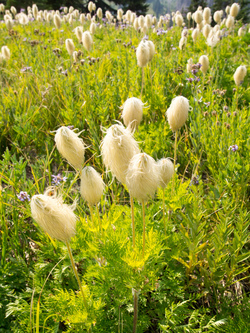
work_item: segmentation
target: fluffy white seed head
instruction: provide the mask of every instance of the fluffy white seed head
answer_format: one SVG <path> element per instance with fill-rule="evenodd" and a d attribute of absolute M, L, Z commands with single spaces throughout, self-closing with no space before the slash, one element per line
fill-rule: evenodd
<path fill-rule="evenodd" d="M 94 10 L 93 7 L 93 3 L 91 0 L 88 4 L 88 9 L 90 13 Z"/>
<path fill-rule="evenodd" d="M 191 73 L 193 62 L 192 58 L 190 58 L 187 63 L 187 64 L 186 68 L 188 73 Z"/>
<path fill-rule="evenodd" d="M 4 60 L 8 61 L 9 60 L 11 55 L 10 52 L 9 48 L 6 46 L 2 46 L 1 51 L 2 55 Z"/>
<path fill-rule="evenodd" d="M 56 146 L 61 155 L 67 160 L 69 164 L 73 166 L 76 170 L 81 170 L 83 166 L 85 159 L 84 154 L 85 156 L 85 146 L 82 139 L 80 139 L 78 135 L 81 133 L 77 134 L 74 131 L 69 129 L 68 127 L 62 126 L 56 132 L 55 138 Z"/>
<path fill-rule="evenodd" d="M 32 12 L 35 19 L 37 18 L 38 12 L 38 8 L 36 4 L 33 4 L 32 8 Z"/>
<path fill-rule="evenodd" d="M 5 8 L 4 4 L 1 3 L 0 6 L 0 12 L 3 13 Z"/>
<path fill-rule="evenodd" d="M 147 41 L 147 43 L 149 50 L 149 61 L 153 61 L 152 60 L 155 54 L 155 46 L 153 42 L 151 41 Z"/>
<path fill-rule="evenodd" d="M 183 22 L 183 18 L 181 14 L 180 15 L 176 15 L 175 18 L 175 22 L 177 26 L 182 27 Z"/>
<path fill-rule="evenodd" d="M 65 43 L 67 51 L 68 52 L 70 56 L 72 56 L 75 49 L 74 43 L 72 39 L 66 39 Z"/>
<path fill-rule="evenodd" d="M 120 22 L 122 20 L 123 12 L 123 11 L 121 8 L 117 10 L 117 18 Z"/>
<path fill-rule="evenodd" d="M 131 21 L 131 17 L 132 13 L 131 10 L 127 10 L 126 14 L 125 15 L 127 21 L 130 22 Z"/>
<path fill-rule="evenodd" d="M 190 21 L 192 17 L 192 13 L 190 12 L 188 12 L 187 15 L 187 20 Z"/>
<path fill-rule="evenodd" d="M 82 42 L 84 47 L 88 52 L 91 51 L 92 46 L 93 42 L 92 37 L 89 31 L 85 31 L 82 35 Z"/>
<path fill-rule="evenodd" d="M 229 15 L 228 16 L 226 20 L 226 26 L 229 30 L 230 29 L 234 26 L 234 22 L 235 20 L 233 16 Z"/>
<path fill-rule="evenodd" d="M 226 7 L 225 11 L 228 16 L 230 12 L 230 6 L 226 6 Z"/>
<path fill-rule="evenodd" d="M 55 14 L 54 17 L 54 23 L 57 29 L 59 29 L 61 26 L 61 19 L 59 15 L 57 14 Z"/>
<path fill-rule="evenodd" d="M 212 47 L 215 47 L 220 40 L 220 39 L 213 30 L 211 30 L 208 37 L 206 42 L 207 44 L 208 45 Z"/>
<path fill-rule="evenodd" d="M 208 38 L 211 28 L 212 27 L 208 24 L 207 24 L 203 27 L 202 32 L 203 34 L 206 39 Z"/>
<path fill-rule="evenodd" d="M 139 67 L 145 67 L 147 64 L 149 60 L 149 53 L 150 53 L 148 45 L 146 41 L 142 40 L 138 46 L 136 51 L 137 63 Z"/>
<path fill-rule="evenodd" d="M 148 29 L 150 29 L 152 25 L 152 16 L 149 14 L 147 14 L 145 18 L 146 23 L 145 21 L 145 23 Z"/>
<path fill-rule="evenodd" d="M 76 230 L 76 224 L 77 218 L 73 211 L 75 207 L 64 204 L 62 198 L 55 194 L 51 195 L 55 190 L 50 188 L 44 194 L 34 195 L 31 199 L 31 204 L 30 202 L 32 216 L 41 228 L 53 238 L 65 242 L 69 242 L 71 238 L 75 235 Z"/>
<path fill-rule="evenodd" d="M 143 202 L 148 201 L 149 198 L 152 197 L 157 189 L 159 182 L 159 169 L 154 159 L 150 156 L 145 153 L 140 153 L 135 155 L 134 155 L 130 162 L 128 167 L 126 180 L 126 184 L 132 197 L 137 199 L 139 202 Z"/>
<path fill-rule="evenodd" d="M 196 11 L 194 17 L 195 22 L 198 24 L 200 24 L 202 22 L 203 18 L 202 12 L 200 11 Z"/>
<path fill-rule="evenodd" d="M 188 99 L 182 96 L 178 96 L 173 99 L 170 106 L 166 112 L 167 119 L 171 129 L 175 132 L 176 131 L 183 126 L 186 121 L 188 117 L 189 106 L 189 102 Z"/>
<path fill-rule="evenodd" d="M 219 24 L 221 23 L 221 12 L 220 11 L 216 11 L 213 16 L 215 22 Z"/>
<path fill-rule="evenodd" d="M 200 32 L 199 33 L 199 29 L 195 28 L 192 33 L 192 38 L 195 43 L 198 37 Z"/>
<path fill-rule="evenodd" d="M 199 63 L 202 65 L 201 70 L 204 73 L 202 74 L 206 74 L 207 71 L 209 67 L 209 60 L 207 56 L 206 55 L 202 55 L 199 59 Z"/>
<path fill-rule="evenodd" d="M 5 22 L 7 30 L 11 30 L 13 26 L 13 24 L 14 24 L 12 19 L 6 19 Z"/>
<path fill-rule="evenodd" d="M 142 119 L 143 115 L 143 108 L 144 104 L 143 103 L 140 99 L 133 97 L 126 100 L 122 107 L 123 111 L 122 112 L 122 116 L 124 123 L 127 127 L 130 126 L 132 130 L 135 130 L 139 125 Z"/>
<path fill-rule="evenodd" d="M 143 15 L 140 15 L 138 19 L 139 26 L 142 28 L 145 24 L 145 19 Z"/>
<path fill-rule="evenodd" d="M 86 166 L 88 167 L 83 168 L 81 176 L 81 182 L 80 191 L 82 198 L 88 202 L 88 204 L 92 205 L 96 205 L 100 200 L 105 188 L 105 185 L 100 174 L 92 167 L 90 166 Z"/>
<path fill-rule="evenodd" d="M 133 25 L 135 30 L 138 30 L 139 29 L 139 25 L 138 18 L 135 18 Z"/>
<path fill-rule="evenodd" d="M 235 18 L 238 14 L 240 9 L 240 7 L 238 3 L 233 3 L 233 4 L 230 9 L 230 15 Z"/>
<path fill-rule="evenodd" d="M 29 23 L 29 19 L 27 15 L 23 13 L 19 16 L 18 20 L 20 24 L 25 25 Z"/>
<path fill-rule="evenodd" d="M 102 19 L 103 15 L 102 9 L 100 8 L 98 8 L 97 11 L 97 17 L 100 19 Z"/>
<path fill-rule="evenodd" d="M 236 85 L 238 86 L 242 84 L 247 73 L 247 69 L 246 66 L 242 65 L 243 66 L 239 66 L 236 70 L 234 74 L 234 80 Z"/>
<path fill-rule="evenodd" d="M 14 16 L 14 18 L 17 12 L 16 8 L 13 6 L 11 6 L 10 10 Z"/>
<path fill-rule="evenodd" d="M 203 12 L 203 18 L 206 23 L 209 23 L 210 19 L 211 11 L 209 7 L 206 7 Z"/>
<path fill-rule="evenodd" d="M 238 31 L 238 35 L 239 37 L 244 36 L 245 32 L 246 32 L 244 28 L 242 27 L 240 27 Z"/>
<path fill-rule="evenodd" d="M 174 173 L 174 166 L 170 159 L 168 158 L 163 158 L 157 161 L 157 166 L 159 169 L 159 186 L 162 186 L 160 187 L 165 188 L 171 179 Z"/>
<path fill-rule="evenodd" d="M 104 165 L 107 169 L 111 171 L 114 176 L 122 183 L 125 184 L 126 182 L 126 175 L 128 166 L 131 159 L 134 155 L 139 153 L 139 148 L 137 143 L 133 137 L 131 131 L 120 124 L 116 124 L 109 127 L 103 140 L 101 144 L 101 151 Z"/>
<path fill-rule="evenodd" d="M 80 43 L 82 40 L 83 27 L 81 26 L 79 26 L 75 28 L 74 31 L 77 38 Z"/>
<path fill-rule="evenodd" d="M 179 42 L 179 47 L 181 51 L 184 47 L 185 47 L 187 42 L 187 38 L 185 37 L 181 37 L 180 41 Z"/>
<path fill-rule="evenodd" d="M 80 18 L 79 19 L 81 24 L 83 25 L 85 21 L 85 15 L 84 14 L 80 14 Z"/>
<path fill-rule="evenodd" d="M 91 22 L 89 32 L 90 30 L 91 34 L 94 34 L 96 30 L 96 24 L 97 23 Z"/>

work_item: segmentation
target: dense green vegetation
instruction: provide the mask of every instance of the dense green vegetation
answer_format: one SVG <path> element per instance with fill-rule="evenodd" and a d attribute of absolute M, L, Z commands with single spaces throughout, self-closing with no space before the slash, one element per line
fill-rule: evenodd
<path fill-rule="evenodd" d="M 101 22 L 93 36 L 94 46 L 88 53 L 79 42 L 72 30 L 81 24 L 77 18 L 71 24 L 63 22 L 59 30 L 51 23 L 34 21 L 22 26 L 16 22 L 8 31 L 4 22 L 0 23 L 0 47 L 7 45 L 11 54 L 10 59 L 0 62 L 0 152 L 0 218 L 0 332 L 133 332 L 135 299 L 138 295 L 138 333 L 161 332 L 250 332 L 249 273 L 249 213 L 250 125 L 249 108 L 250 98 L 249 73 L 241 85 L 236 86 L 233 76 L 237 68 L 249 62 L 250 33 L 237 36 L 242 22 L 236 22 L 232 30 L 221 25 L 222 35 L 214 49 L 207 45 L 205 37 L 200 33 L 196 42 L 191 38 L 192 30 L 188 32 L 186 47 L 181 51 L 178 46 L 182 31 L 180 27 L 167 28 L 164 21 L 163 29 L 167 32 L 148 30 L 148 38 L 155 44 L 156 52 L 152 61 L 144 70 L 144 88 L 141 96 L 142 71 L 137 65 L 135 49 L 144 36 L 130 25 L 116 27 L 111 24 Z M 136 248 L 132 247 L 130 200 L 127 188 L 105 171 L 100 150 L 100 144 L 108 127 L 122 120 L 120 108 L 129 96 L 140 98 L 145 104 L 142 121 L 134 136 L 139 143 L 140 149 L 157 160 L 163 157 L 174 157 L 174 136 L 167 121 L 165 113 L 173 98 L 181 95 L 187 98 L 191 107 L 186 124 L 179 130 L 174 192 L 170 181 L 164 192 L 159 188 L 155 196 L 146 205 L 146 249 L 142 257 L 142 207 L 135 200 Z M 20 192 L 25 191 L 30 196 L 44 192 L 58 173 L 67 178 L 56 185 L 66 204 L 77 200 L 77 232 L 71 243 L 73 254 L 87 300 L 88 310 L 84 305 L 71 265 L 65 243 L 49 238 L 32 219 L 29 200 L 20 201 Z M 89 207 L 79 194 L 79 177 L 73 168 L 64 160 L 55 147 L 55 131 L 61 126 L 73 126 L 81 131 L 80 136 L 86 145 L 85 162 L 101 173 L 106 186 L 105 192 L 91 220 Z M 209 69 L 205 75 L 199 69 L 194 75 L 186 70 L 187 60 L 192 58 L 195 65 L 205 53 L 209 59 Z M 64 41 L 72 38 L 79 56 L 75 62 L 67 52 Z M 88 30 L 91 22 L 85 21 L 83 31 Z M 103 228 L 99 228 L 98 217 L 100 213 Z M 163 199 L 166 207 L 166 217 L 163 213 Z M 164 216 L 166 220 L 166 233 L 164 233 Z"/>

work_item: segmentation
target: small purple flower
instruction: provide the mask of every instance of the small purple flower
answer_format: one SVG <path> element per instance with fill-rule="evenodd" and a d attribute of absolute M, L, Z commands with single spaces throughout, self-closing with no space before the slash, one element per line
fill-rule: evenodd
<path fill-rule="evenodd" d="M 30 195 L 26 193 L 28 192 L 26 192 L 22 191 L 18 194 L 17 195 L 18 199 L 23 202 L 27 200 L 28 201 L 30 201 Z"/>
<path fill-rule="evenodd" d="M 26 67 L 24 67 L 20 70 L 22 73 L 27 71 L 31 71 L 32 73 L 32 67 L 28 66 Z"/>
<path fill-rule="evenodd" d="M 199 177 L 197 176 L 193 176 L 190 182 L 190 186 L 193 185 L 197 186 L 198 184 L 199 186 Z"/>
<path fill-rule="evenodd" d="M 26 42 L 27 40 L 26 36 L 24 39 L 23 37 L 23 42 Z"/>
<path fill-rule="evenodd" d="M 68 74 L 67 68 L 66 70 L 61 72 L 63 75 L 67 76 Z"/>
<path fill-rule="evenodd" d="M 75 129 L 74 128 L 74 126 L 72 125 L 68 125 L 70 126 L 66 126 L 71 130 Z"/>
<path fill-rule="evenodd" d="M 238 150 L 238 145 L 236 144 L 231 146 L 227 149 L 229 150 L 232 150 L 234 152 Z"/>
<path fill-rule="evenodd" d="M 23 12 L 25 12 L 25 10 L 26 9 L 22 8 L 20 10 L 21 14 Z"/>
<path fill-rule="evenodd" d="M 195 77 L 195 79 L 198 83 L 201 79 L 199 77 Z"/>
<path fill-rule="evenodd" d="M 195 80 L 194 79 L 190 77 L 191 78 L 187 78 L 187 82 L 188 80 L 190 84 L 191 83 Z"/>
<path fill-rule="evenodd" d="M 198 69 L 192 69 L 192 71 L 191 71 L 193 75 L 194 75 L 198 73 Z"/>
<path fill-rule="evenodd" d="M 211 103 L 209 102 L 206 103 L 205 101 L 204 103 L 207 107 L 210 106 Z"/>
<path fill-rule="evenodd" d="M 55 186 L 59 185 L 63 180 L 64 183 L 67 179 L 68 178 L 64 176 L 63 178 L 60 173 L 57 175 L 52 175 L 52 184 L 57 185 Z"/>

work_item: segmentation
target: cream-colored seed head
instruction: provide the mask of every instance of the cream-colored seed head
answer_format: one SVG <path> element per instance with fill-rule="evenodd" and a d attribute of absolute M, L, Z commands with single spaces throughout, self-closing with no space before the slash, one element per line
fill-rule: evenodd
<path fill-rule="evenodd" d="M 83 168 L 81 176 L 81 182 L 80 191 L 82 198 L 88 202 L 88 204 L 92 205 L 96 205 L 100 200 L 105 188 L 105 185 L 100 174 L 92 167 L 90 166 L 86 166 L 88 167 Z"/>
<path fill-rule="evenodd" d="M 120 22 L 122 20 L 123 12 L 123 11 L 121 8 L 117 10 L 117 18 Z"/>
<path fill-rule="evenodd" d="M 185 37 L 181 37 L 180 41 L 179 42 L 179 46 L 180 50 L 184 50 L 182 49 L 186 46 L 187 40 L 187 38 Z"/>
<path fill-rule="evenodd" d="M 13 6 L 11 6 L 10 10 L 14 16 L 14 18 L 17 13 L 17 11 L 15 7 Z"/>
<path fill-rule="evenodd" d="M 32 216 L 41 228 L 53 238 L 65 242 L 69 242 L 71 238 L 75 235 L 76 231 L 76 224 L 77 218 L 73 211 L 75 207 L 64 204 L 62 198 L 56 195 L 50 196 L 50 193 L 53 192 L 53 189 L 48 189 L 44 195 L 34 195 L 31 199 L 31 204 L 30 202 Z"/>
<path fill-rule="evenodd" d="M 67 50 L 70 56 L 72 56 L 75 49 L 74 43 L 72 39 L 66 39 L 65 43 L 66 47 Z"/>
<path fill-rule="evenodd" d="M 203 18 L 206 23 L 209 23 L 211 12 L 210 8 L 208 7 L 206 7 L 203 12 Z"/>
<path fill-rule="evenodd" d="M 138 19 L 139 26 L 142 28 L 145 24 L 145 19 L 143 15 L 140 15 Z"/>
<path fill-rule="evenodd" d="M 239 27 L 238 34 L 239 37 L 244 36 L 245 32 L 246 32 L 242 26 L 240 29 Z"/>
<path fill-rule="evenodd" d="M 132 13 L 131 10 L 127 10 L 126 14 L 125 15 L 127 21 L 130 22 L 131 21 L 131 17 Z"/>
<path fill-rule="evenodd" d="M 206 55 L 202 55 L 199 59 L 199 63 L 202 65 L 201 70 L 204 73 L 202 74 L 206 74 L 207 71 L 209 67 L 209 60 L 207 56 Z"/>
<path fill-rule="evenodd" d="M 153 61 L 152 60 L 155 54 L 155 46 L 153 42 L 151 41 L 147 41 L 147 43 L 149 50 L 149 61 Z"/>
<path fill-rule="evenodd" d="M 147 14 L 145 18 L 146 23 L 145 21 L 145 23 L 148 29 L 150 29 L 152 25 L 152 16 L 149 14 Z"/>
<path fill-rule="evenodd" d="M 72 55 L 74 62 L 77 62 L 78 58 L 78 52 L 76 51 L 74 51 Z"/>
<path fill-rule="evenodd" d="M 206 42 L 207 44 L 208 45 L 212 47 L 215 47 L 220 40 L 220 39 L 217 35 L 213 30 L 211 30 L 208 37 Z"/>
<path fill-rule="evenodd" d="M 4 58 L 1 52 L 0 55 L 0 62 L 1 64 L 4 60 Z"/>
<path fill-rule="evenodd" d="M 141 153 L 134 155 L 130 162 L 128 167 L 126 180 L 126 184 L 132 197 L 137 199 L 140 202 L 146 202 L 151 197 L 152 197 L 157 189 L 159 182 L 159 169 L 154 159 L 150 156 L 145 153 Z"/>
<path fill-rule="evenodd" d="M 167 119 L 171 129 L 175 132 L 184 125 L 188 117 L 189 106 L 189 102 L 188 99 L 182 96 L 178 96 L 173 99 L 170 106 L 166 112 Z"/>
<path fill-rule="evenodd" d="M 1 3 L 0 6 L 0 12 L 3 13 L 5 8 L 4 4 Z"/>
<path fill-rule="evenodd" d="M 80 15 L 79 19 L 81 24 L 83 25 L 85 21 L 85 15 L 84 14 L 80 14 Z"/>
<path fill-rule="evenodd" d="M 240 7 L 238 3 L 235 3 L 231 6 L 230 11 L 230 15 L 235 18 L 238 14 L 240 9 Z"/>
<path fill-rule="evenodd" d="M 181 14 L 180 15 L 176 15 L 175 18 L 175 22 L 177 26 L 182 27 L 183 22 L 183 18 Z"/>
<path fill-rule="evenodd" d="M 83 41 L 82 40 L 83 27 L 81 26 L 77 26 L 79 27 L 76 27 L 74 31 L 75 31 L 76 36 L 79 42 Z"/>
<path fill-rule="evenodd" d="M 102 19 L 103 15 L 102 9 L 100 8 L 98 8 L 97 11 L 97 17 L 100 19 Z"/>
<path fill-rule="evenodd" d="M 136 128 L 138 128 L 143 116 L 143 108 L 144 104 L 143 103 L 140 99 L 133 97 L 128 99 L 127 99 L 121 108 L 123 109 L 122 114 L 122 116 L 124 123 L 127 127 L 130 126 L 133 132 Z"/>
<path fill-rule="evenodd" d="M 146 41 L 142 40 L 138 46 L 136 51 L 137 63 L 139 67 L 145 67 L 147 64 L 149 60 L 149 48 Z"/>
<path fill-rule="evenodd" d="M 9 60 L 11 55 L 10 52 L 9 48 L 6 46 L 2 46 L 1 51 L 2 55 L 4 60 L 8 61 Z"/>
<path fill-rule="evenodd" d="M 208 38 L 211 28 L 212 27 L 208 24 L 207 24 L 203 27 L 202 32 L 203 34 L 206 39 Z"/>
<path fill-rule="evenodd" d="M 74 10 L 74 7 L 72 6 L 69 7 L 69 11 L 70 15 Z"/>
<path fill-rule="evenodd" d="M 92 37 L 89 31 L 85 31 L 82 35 L 82 42 L 84 47 L 88 52 L 91 51 L 92 46 L 93 42 Z"/>
<path fill-rule="evenodd" d="M 133 24 L 136 18 L 136 14 L 133 12 L 132 11 L 131 20 L 131 24 Z"/>
<path fill-rule="evenodd" d="M 202 22 L 203 18 L 202 12 L 200 11 L 196 11 L 195 14 L 194 18 L 196 23 L 199 24 Z"/>
<path fill-rule="evenodd" d="M 63 8 L 65 14 L 69 13 L 68 12 L 68 8 L 66 7 Z"/>
<path fill-rule="evenodd" d="M 20 24 L 25 25 L 29 23 L 29 19 L 27 15 L 23 13 L 22 13 L 19 18 L 20 19 L 18 19 Z"/>
<path fill-rule="evenodd" d="M 91 34 L 94 34 L 96 30 L 96 24 L 93 22 L 91 22 L 89 32 L 90 30 Z"/>
<path fill-rule="evenodd" d="M 122 124 L 116 124 L 109 127 L 103 140 L 101 144 L 101 150 L 103 162 L 106 168 L 111 171 L 114 176 L 122 183 L 125 184 L 126 182 L 126 175 L 128 166 L 131 159 L 134 155 L 139 153 L 139 147 L 130 130 L 125 128 Z"/>
<path fill-rule="evenodd" d="M 35 19 L 37 18 L 38 12 L 38 8 L 36 4 L 33 4 L 32 8 L 32 12 Z"/>
<path fill-rule="evenodd" d="M 11 19 L 7 19 L 5 22 L 7 30 L 8 30 L 12 29 L 13 25 L 13 20 Z"/>
<path fill-rule="evenodd" d="M 56 146 L 61 155 L 67 160 L 69 164 L 73 166 L 76 170 L 81 170 L 83 166 L 85 159 L 85 146 L 82 139 L 80 139 L 78 135 L 81 133 L 77 134 L 74 131 L 69 129 L 68 127 L 62 126 L 56 132 L 55 138 Z"/>
<path fill-rule="evenodd" d="M 216 23 L 220 24 L 221 20 L 221 12 L 220 11 L 216 11 L 213 16 L 214 20 Z"/>
<path fill-rule="evenodd" d="M 170 159 L 168 158 L 163 158 L 157 161 L 157 166 L 159 169 L 159 186 L 163 188 L 165 188 L 171 179 L 174 173 L 174 166 Z"/>
<path fill-rule="evenodd" d="M 139 26 L 138 18 L 135 18 L 133 25 L 135 30 L 138 30 Z"/>
<path fill-rule="evenodd" d="M 87 13 L 86 17 L 88 21 L 91 21 L 91 14 L 89 13 Z"/>
<path fill-rule="evenodd" d="M 234 22 L 235 20 L 233 16 L 229 15 L 228 16 L 226 20 L 226 26 L 229 30 L 230 29 L 234 26 Z"/>
<path fill-rule="evenodd" d="M 187 20 L 190 21 L 192 17 L 192 13 L 190 12 L 188 12 L 187 15 Z"/>
<path fill-rule="evenodd" d="M 225 11 L 228 16 L 230 12 L 230 6 L 226 6 L 226 7 Z"/>
<path fill-rule="evenodd" d="M 197 28 L 195 28 L 192 33 L 192 38 L 195 43 L 198 37 L 200 32 L 199 31 Z"/>
<path fill-rule="evenodd" d="M 238 86 L 242 84 L 247 73 L 247 69 L 246 66 L 242 65 L 243 66 L 239 66 L 236 70 L 234 74 L 234 80 L 236 85 Z"/>
<path fill-rule="evenodd" d="M 190 58 L 187 63 L 187 64 L 186 68 L 188 73 L 191 73 L 193 62 L 192 58 Z"/>
<path fill-rule="evenodd" d="M 59 29 L 61 26 L 61 19 L 59 15 L 57 14 L 55 14 L 54 17 L 54 23 L 57 29 Z"/>
<path fill-rule="evenodd" d="M 90 13 L 94 10 L 93 7 L 93 3 L 91 0 L 88 4 L 88 9 Z"/>

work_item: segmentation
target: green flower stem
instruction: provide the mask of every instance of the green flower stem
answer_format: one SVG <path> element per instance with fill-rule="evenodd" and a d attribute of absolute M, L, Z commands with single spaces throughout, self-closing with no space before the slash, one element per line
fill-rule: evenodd
<path fill-rule="evenodd" d="M 134 288 L 134 313 L 133 328 L 133 333 L 136 333 L 137 329 L 138 313 L 138 290 L 137 292 Z"/>
<path fill-rule="evenodd" d="M 68 251 L 72 267 L 76 278 L 82 295 L 84 303 L 86 310 L 88 310 L 88 306 L 87 303 L 83 290 L 80 280 L 79 276 L 75 267 L 75 265 L 71 249 L 69 244 L 67 240 L 66 243 L 66 244 Z"/>
<path fill-rule="evenodd" d="M 175 138 L 174 153 L 174 172 L 172 184 L 172 196 L 174 193 L 175 177 L 175 173 L 176 159 L 177 143 L 178 133 L 178 129 L 175 133 Z"/>
<path fill-rule="evenodd" d="M 145 217 L 145 203 L 146 202 L 142 201 L 142 205 L 143 221 L 143 257 L 144 259 L 145 249 L 145 234 L 146 230 Z"/>
<path fill-rule="evenodd" d="M 132 196 L 130 195 L 131 212 L 132 226 L 132 230 L 133 244 L 133 248 L 135 251 L 135 228 L 134 213 L 134 205 Z"/>

